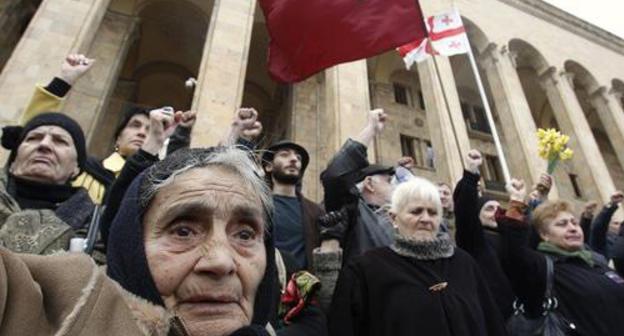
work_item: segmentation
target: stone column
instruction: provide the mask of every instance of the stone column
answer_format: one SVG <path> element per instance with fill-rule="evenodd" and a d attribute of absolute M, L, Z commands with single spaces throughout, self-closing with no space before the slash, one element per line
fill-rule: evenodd
<path fill-rule="evenodd" d="M 312 200 L 321 201 L 323 197 L 323 189 L 319 181 L 320 174 L 325 168 L 331 154 L 335 152 L 334 144 L 328 144 L 327 140 L 331 130 L 321 121 L 326 118 L 324 104 L 323 84 L 324 78 L 322 73 L 294 85 L 292 88 L 291 120 L 290 131 L 292 140 L 306 148 L 310 156 L 310 162 L 305 172 L 303 184 L 303 192 L 305 196 Z"/>
<path fill-rule="evenodd" d="M 470 143 L 462 113 L 461 106 L 450 62 L 447 57 L 434 57 L 418 64 L 418 70 L 425 106 L 427 119 L 435 155 L 435 166 L 440 178 L 453 185 L 462 177 L 464 166 L 464 157 L 470 149 Z"/>
<path fill-rule="evenodd" d="M 620 104 L 620 100 L 616 91 L 609 91 L 604 85 L 589 95 L 592 104 L 596 109 L 598 115 L 610 141 L 614 149 L 621 167 L 624 169 L 624 139 L 624 110 Z"/>
<path fill-rule="evenodd" d="M 556 68 L 552 67 L 540 75 L 540 81 L 547 94 L 550 103 L 558 123 L 564 133 L 570 136 L 570 146 L 575 152 L 575 160 L 583 168 L 578 171 L 581 181 L 586 187 L 582 194 L 588 199 L 607 201 L 615 189 L 613 182 L 580 104 L 575 94 L 572 81 L 574 75 L 565 71 L 557 72 Z"/>
<path fill-rule="evenodd" d="M 332 134 L 324 141 L 329 141 L 333 147 L 333 154 L 337 151 L 347 139 L 355 136 L 359 133 L 366 123 L 368 114 L 370 110 L 370 101 L 367 66 L 366 59 L 354 62 L 338 65 L 328 69 L 325 72 L 325 102 L 326 100 L 325 112 L 329 118 L 328 123 L 323 123 L 323 127 L 330 127 Z M 376 151 L 375 146 L 370 146 L 368 150 L 369 160 L 374 161 Z"/>
<path fill-rule="evenodd" d="M 102 141 L 110 142 L 112 134 L 103 134 L 106 138 L 97 137 L 102 130 L 97 126 L 102 121 L 103 114 L 107 108 L 109 99 L 115 87 L 121 69 L 124 64 L 129 48 L 136 37 L 135 32 L 138 21 L 137 17 L 114 12 L 108 10 L 88 52 L 89 57 L 96 58 L 96 63 L 83 79 L 72 89 L 63 109 L 66 113 L 80 122 L 89 143 L 95 140 L 102 146 Z"/>
<path fill-rule="evenodd" d="M 521 177 L 530 184 L 538 180 L 541 173 L 545 171 L 545 162 L 538 157 L 536 133 L 536 127 L 518 75 L 516 70 L 515 55 L 504 46 L 500 48 L 492 42 L 482 53 L 480 63 L 484 69 L 489 83 L 492 96 L 497 109 L 507 146 L 511 150 L 507 157 L 510 162 L 510 168 L 514 176 Z"/>
<path fill-rule="evenodd" d="M 86 53 L 91 43 L 109 4 L 111 0 L 44 0 L 29 25 L 0 76 L 0 100 L 3 106 L 0 116 L 0 124 L 9 124 L 14 123 L 18 120 L 30 98 L 37 83 L 46 83 L 58 72 L 63 59 L 68 54 L 74 52 Z"/>
<path fill-rule="evenodd" d="M 199 76 L 192 108 L 198 111 L 198 118 L 192 134 L 192 146 L 206 146 L 215 145 L 222 138 L 230 124 L 235 111 L 239 108 L 242 100 L 250 44 L 256 6 L 256 0 L 215 0 L 210 26 L 207 35 L 199 72 Z"/>

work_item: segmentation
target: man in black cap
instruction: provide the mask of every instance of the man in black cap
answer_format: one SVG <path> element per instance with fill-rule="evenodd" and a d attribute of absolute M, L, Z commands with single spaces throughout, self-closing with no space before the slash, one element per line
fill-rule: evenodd
<path fill-rule="evenodd" d="M 378 134 L 383 130 L 387 116 L 381 108 L 369 112 L 367 124 L 357 137 L 348 140 L 330 162 L 326 170 L 320 175 L 325 191 L 325 207 L 327 212 L 341 212 L 347 214 L 339 225 L 331 225 L 322 229 L 323 250 L 336 250 L 338 241 L 344 252 L 343 263 L 352 258 L 359 255 L 372 248 L 390 245 L 393 241 L 393 230 L 387 209 L 393 190 L 392 179 L 395 168 L 376 164 L 369 164 L 367 156 L 367 148 Z"/>
<path fill-rule="evenodd" d="M 300 188 L 304 173 L 309 163 L 309 155 L 305 148 L 291 141 L 283 140 L 272 145 L 265 151 L 262 157 L 263 166 L 269 185 L 271 186 L 275 208 L 274 213 L 274 233 L 275 244 L 278 249 L 290 253 L 294 259 L 297 269 L 310 269 L 313 249 L 319 246 L 319 233 L 317 223 L 318 218 L 322 215 L 322 210 L 317 204 L 302 196 Z"/>
<path fill-rule="evenodd" d="M 71 239 L 76 231 L 86 228 L 94 206 L 85 189 L 72 187 L 71 182 L 84 168 L 86 157 L 85 141 L 83 132 L 79 124 L 72 119 L 60 113 L 44 113 L 32 118 L 24 127 L 16 126 L 3 128 L 2 145 L 11 151 L 7 165 L 7 169 L 0 174 L 0 245 L 18 252 L 47 254 L 59 249 L 67 249 Z"/>

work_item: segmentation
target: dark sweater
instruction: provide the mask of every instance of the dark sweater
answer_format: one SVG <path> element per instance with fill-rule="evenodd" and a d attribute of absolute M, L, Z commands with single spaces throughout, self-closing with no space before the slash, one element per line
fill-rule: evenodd
<path fill-rule="evenodd" d="M 559 312 L 567 319 L 576 325 L 580 335 L 603 336 L 621 334 L 624 329 L 624 283 L 618 283 L 618 279 L 614 277 L 615 273 L 600 262 L 591 267 L 579 258 L 569 258 L 553 256 L 555 260 L 554 271 L 554 293 L 559 301 Z M 503 216 L 499 216 L 499 226 L 503 239 L 505 254 L 515 266 L 509 270 L 512 282 L 516 286 L 516 292 L 522 300 L 531 315 L 541 314 L 541 307 L 546 284 L 546 259 L 543 253 L 527 248 L 528 224 Z"/>
<path fill-rule="evenodd" d="M 506 334 L 501 317 L 478 267 L 469 255 L 460 249 L 456 249 L 454 255 L 449 258 L 442 258 L 431 261 L 423 261 L 399 255 L 387 247 L 371 250 L 356 258 L 343 270 L 338 281 L 329 318 L 330 336 L 398 336 L 429 335 L 442 336 L 485 335 L 498 336 Z M 430 287 L 443 281 L 448 282 L 448 287 L 438 292 L 432 291 Z"/>
<path fill-rule="evenodd" d="M 500 254 L 501 250 L 500 236 L 497 230 L 483 227 L 479 219 L 478 196 L 478 187 L 479 175 L 465 171 L 463 177 L 458 183 L 454 192 L 454 199 L 456 219 L 456 241 L 458 246 L 470 254 L 479 266 L 490 289 L 502 315 L 507 318 L 513 314 L 513 302 L 515 298 L 511 285 L 505 273 Z"/>

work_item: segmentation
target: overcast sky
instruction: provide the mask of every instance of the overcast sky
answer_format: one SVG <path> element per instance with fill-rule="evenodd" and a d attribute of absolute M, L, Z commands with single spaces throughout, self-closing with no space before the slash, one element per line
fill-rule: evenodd
<path fill-rule="evenodd" d="M 624 1 L 620 0 L 542 0 L 564 10 L 584 20 L 602 28 L 619 36 L 624 38 Z"/>

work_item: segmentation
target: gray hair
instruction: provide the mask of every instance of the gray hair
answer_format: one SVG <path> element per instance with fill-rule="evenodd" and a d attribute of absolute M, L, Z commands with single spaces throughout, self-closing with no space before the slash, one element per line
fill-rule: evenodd
<path fill-rule="evenodd" d="M 214 147 L 206 148 L 181 149 L 168 156 L 162 161 L 153 166 L 146 174 L 140 188 L 140 201 L 141 208 L 146 209 L 159 190 L 173 183 L 176 177 L 192 169 L 210 166 L 217 166 L 225 168 L 239 175 L 241 182 L 250 185 L 252 190 L 261 202 L 264 209 L 268 227 L 273 209 L 273 203 L 270 190 L 261 175 L 260 168 L 252 158 L 253 153 L 234 147 Z"/>
<path fill-rule="evenodd" d="M 416 199 L 429 201 L 435 204 L 438 214 L 442 215 L 442 206 L 438 189 L 438 187 L 428 180 L 420 177 L 414 177 L 408 181 L 400 184 L 393 192 L 391 203 L 391 210 L 394 214 L 400 212 L 410 200 Z"/>

